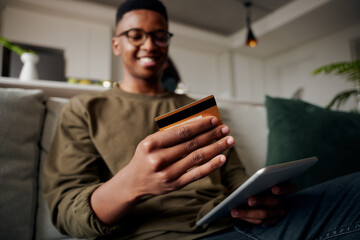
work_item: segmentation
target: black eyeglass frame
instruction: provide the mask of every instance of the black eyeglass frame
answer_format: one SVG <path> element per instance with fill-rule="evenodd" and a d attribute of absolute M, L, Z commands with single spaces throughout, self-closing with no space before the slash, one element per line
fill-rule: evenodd
<path fill-rule="evenodd" d="M 152 41 L 156 46 L 161 47 L 165 47 L 169 46 L 171 38 L 175 35 L 165 30 L 156 30 L 151 32 L 147 32 L 142 29 L 138 28 L 132 28 L 130 29 L 125 31 L 117 35 L 116 37 L 126 36 L 126 37 L 130 43 L 131 44 L 136 47 L 140 46 L 145 43 L 149 36 L 150 36 Z M 140 44 L 134 44 L 130 39 L 129 32 L 134 31 L 134 30 L 142 32 L 144 35 L 145 33 L 145 37 Z M 167 41 L 166 41 L 165 45 L 159 45 L 159 43 L 155 40 L 158 40 L 155 34 L 160 32 L 163 33 L 166 33 L 167 37 Z"/>

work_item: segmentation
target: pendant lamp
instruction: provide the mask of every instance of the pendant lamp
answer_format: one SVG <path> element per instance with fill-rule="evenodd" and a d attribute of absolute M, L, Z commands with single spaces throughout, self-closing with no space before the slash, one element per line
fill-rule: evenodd
<path fill-rule="evenodd" d="M 249 1 L 248 1 L 244 3 L 244 4 L 246 8 L 247 13 L 246 17 L 246 21 L 248 32 L 245 44 L 250 47 L 254 47 L 256 46 L 258 42 L 251 28 L 251 12 L 250 7 L 251 9 L 252 3 Z"/>

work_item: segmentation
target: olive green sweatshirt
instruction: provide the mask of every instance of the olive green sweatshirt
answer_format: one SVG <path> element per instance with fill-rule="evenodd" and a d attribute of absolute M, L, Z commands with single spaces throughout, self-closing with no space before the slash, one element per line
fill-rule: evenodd
<path fill-rule="evenodd" d="M 190 184 L 181 190 L 158 196 L 148 196 L 143 198 L 115 225 L 110 226 L 103 223 L 97 218 L 90 206 L 90 196 L 94 190 L 117 173 L 131 160 L 137 146 L 145 137 L 157 131 L 157 127 L 154 121 L 155 117 L 194 101 L 187 96 L 170 93 L 152 96 L 127 93 L 117 89 L 112 89 L 104 92 L 83 95 L 72 98 L 64 108 L 60 117 L 52 147 L 44 166 L 44 194 L 49 206 L 53 223 L 61 232 L 78 238 L 125 239 L 193 239 L 229 227 L 231 221 L 218 221 L 213 224 L 197 227 L 196 222 L 246 179 L 244 169 L 234 150 L 228 151 L 228 160 L 222 167 L 209 176 Z"/>

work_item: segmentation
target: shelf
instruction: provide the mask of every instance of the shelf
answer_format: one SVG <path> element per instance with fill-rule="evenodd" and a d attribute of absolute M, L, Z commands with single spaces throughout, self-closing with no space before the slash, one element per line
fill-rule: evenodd
<path fill-rule="evenodd" d="M 16 78 L 0 77 L 0 87 L 5 88 L 13 88 L 36 89 L 42 89 L 44 92 L 45 98 L 53 97 L 70 98 L 76 95 L 85 93 L 94 92 L 104 91 L 110 89 L 100 86 L 93 85 L 75 84 L 71 84 L 66 82 L 62 82 L 45 80 L 41 80 L 21 81 Z"/>

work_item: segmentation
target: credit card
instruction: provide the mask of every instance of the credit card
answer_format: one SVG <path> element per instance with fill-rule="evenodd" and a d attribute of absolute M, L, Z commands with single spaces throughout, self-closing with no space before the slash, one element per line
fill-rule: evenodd
<path fill-rule="evenodd" d="M 186 123 L 193 120 L 208 116 L 214 116 L 218 118 L 219 122 L 218 124 L 221 125 L 222 123 L 221 117 L 216 103 L 214 95 L 209 96 L 194 102 L 172 111 L 168 113 L 162 115 L 155 118 L 155 121 L 160 131 L 173 127 L 177 125 Z"/>

